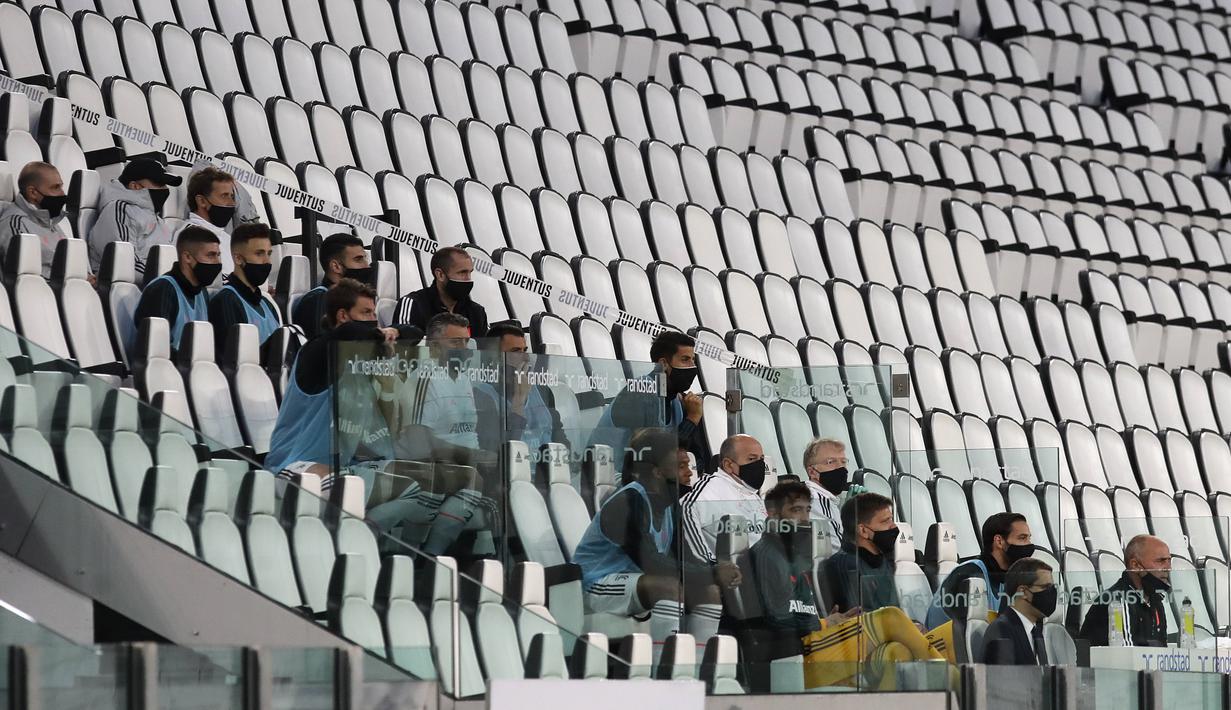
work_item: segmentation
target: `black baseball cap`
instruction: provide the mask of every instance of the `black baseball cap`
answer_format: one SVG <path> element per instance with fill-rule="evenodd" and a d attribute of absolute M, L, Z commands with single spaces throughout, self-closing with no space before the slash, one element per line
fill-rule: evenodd
<path fill-rule="evenodd" d="M 131 161 L 124 168 L 118 179 L 122 184 L 147 179 L 161 186 L 179 186 L 182 182 L 182 178 L 166 172 L 165 167 L 155 159 L 142 158 Z"/>

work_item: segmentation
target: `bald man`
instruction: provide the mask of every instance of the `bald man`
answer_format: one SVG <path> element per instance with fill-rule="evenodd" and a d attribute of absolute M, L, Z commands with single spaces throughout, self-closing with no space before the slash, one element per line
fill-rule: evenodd
<path fill-rule="evenodd" d="M 1110 600 L 1123 600 L 1126 609 L 1125 632 L 1127 645 L 1164 647 L 1167 643 L 1166 593 L 1170 590 L 1169 577 L 1171 566 L 1171 556 L 1168 545 L 1158 537 L 1142 534 L 1131 538 L 1124 551 L 1126 569 L 1121 578 L 1100 597 L 1099 603 L 1091 607 L 1079 632 L 1079 637 L 1088 640 L 1092 646 L 1105 646 L 1109 644 L 1108 616 Z"/>
<path fill-rule="evenodd" d="M 682 500 L 684 536 L 691 551 L 697 558 L 712 563 L 716 562 L 716 542 L 721 526 L 721 518 L 726 515 L 743 517 L 748 523 L 748 544 L 756 544 L 764 530 L 766 511 L 760 491 L 767 472 L 762 445 L 752 436 L 741 434 L 727 438 L 720 447 L 718 470 L 701 478 Z"/>
<path fill-rule="evenodd" d="M 41 243 L 42 276 L 50 278 L 52 261 L 57 244 L 67 236 L 65 220 L 67 200 L 63 181 L 59 172 L 53 165 L 42 162 L 30 162 L 23 167 L 18 176 L 17 184 L 18 192 L 13 202 L 0 211 L 0 255 L 6 253 L 14 236 L 25 233 L 32 234 L 38 237 Z"/>

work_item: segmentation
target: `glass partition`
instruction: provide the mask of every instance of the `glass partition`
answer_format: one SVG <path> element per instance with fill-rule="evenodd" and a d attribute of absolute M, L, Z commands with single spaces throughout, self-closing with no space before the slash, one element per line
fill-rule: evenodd
<path fill-rule="evenodd" d="M 29 651 L 27 658 L 32 665 L 44 707 L 69 708 L 78 707 L 122 709 L 128 707 L 128 652 L 124 647 L 116 645 L 89 646 L 76 644 L 39 624 L 30 617 L 3 604 L 0 608 L 0 648 L 23 646 Z M 0 679 L 5 680 L 0 685 L 0 706 L 8 702 L 8 657 L 0 665 Z"/>
<path fill-rule="evenodd" d="M 1162 672 L 1161 676 L 1162 692 L 1162 707 L 1171 708 L 1192 708 L 1202 710 L 1214 710 L 1224 707 L 1224 674 L 1171 672 Z"/>
<path fill-rule="evenodd" d="M 238 648 L 210 648 L 196 649 L 180 646 L 162 645 L 157 648 L 158 657 L 156 691 L 161 703 L 167 708 L 242 707 L 244 702 L 244 677 L 243 650 Z"/>
<path fill-rule="evenodd" d="M 1074 670 L 1077 680 L 1076 695 L 1077 707 L 1093 710 L 1121 710 L 1140 707 L 1140 679 L 1137 671 L 1119 669 L 1092 667 L 1079 667 Z"/>
<path fill-rule="evenodd" d="M 1054 699 L 1053 676 L 1044 668 L 1036 666 L 1006 665 L 986 665 L 986 708 L 1011 707 L 1023 710 L 1049 710 L 1058 709 Z"/>
<path fill-rule="evenodd" d="M 268 664 L 271 681 L 271 707 L 275 710 L 331 710 L 335 707 L 336 681 L 336 656 L 332 649 L 310 648 L 306 649 L 286 648 L 268 648 L 263 651 Z M 379 679 L 379 674 L 369 674 L 365 666 L 365 684 Z M 390 666 L 386 663 L 377 663 L 382 668 L 388 674 Z M 405 674 L 397 673 L 404 679 Z"/>
<path fill-rule="evenodd" d="M 407 677 L 439 681 L 446 694 L 481 696 L 485 687 L 472 637 L 472 622 L 460 604 L 466 591 L 458 576 L 484 560 L 506 559 L 504 578 L 526 556 L 495 548 L 504 541 L 510 495 L 504 495 L 500 453 L 473 448 L 471 458 L 393 457 L 381 468 L 378 455 L 397 443 L 403 455 L 430 438 L 396 441 L 389 431 L 365 430 L 380 400 L 377 371 L 366 384 L 357 373 L 345 380 L 323 372 L 335 402 L 314 413 L 306 407 L 274 429 L 273 448 L 278 449 L 279 429 L 301 434 L 305 424 L 313 434 L 300 436 L 317 455 L 290 467 L 243 444 L 247 436 L 230 416 L 231 398 L 224 389 L 239 379 L 201 360 L 182 370 L 164 356 L 137 363 L 132 382 L 156 407 L 117 385 L 49 355 L 36 345 L 8 332 L 0 340 L 0 430 L 9 456 L 107 512 L 140 527 L 212 567 L 250 586 L 292 612 L 302 614 L 361 646 Z M 578 587 L 549 574 L 545 585 L 565 587 L 550 607 L 520 609 L 514 619 L 544 635 L 559 634 L 566 658 L 576 651 L 571 641 L 584 627 Z M 437 516 L 452 518 L 455 559 L 424 554 L 420 549 Z M 99 542 L 68 528 L 57 533 L 59 542 L 106 559 Z M 334 430 L 340 420 L 356 463 L 342 476 L 330 475 L 341 451 Z M 410 504 L 433 509 L 418 519 L 403 514 L 413 486 L 433 491 Z M 490 592 L 505 605 L 503 586 L 485 582 Z M 213 658 L 209 667 L 225 674 L 231 665 Z M 193 422 L 216 435 L 210 438 L 193 427 Z M 285 469 L 280 477 L 266 471 L 267 467 Z M 31 511 L 30 527 L 38 524 L 38 511 Z"/>

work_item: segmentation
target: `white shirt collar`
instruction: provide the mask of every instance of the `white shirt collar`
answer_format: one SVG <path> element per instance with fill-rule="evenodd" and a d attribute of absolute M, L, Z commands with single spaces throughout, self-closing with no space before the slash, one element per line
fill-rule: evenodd
<path fill-rule="evenodd" d="M 836 500 L 838 496 L 829 491 L 818 483 L 809 478 L 804 482 L 807 486 L 818 493 L 822 497 L 829 500 Z"/>
<path fill-rule="evenodd" d="M 1034 642 L 1032 634 L 1032 630 L 1036 624 L 1027 617 L 1019 610 L 1015 607 L 1011 607 L 1013 612 L 1018 616 L 1025 630 L 1027 639 L 1032 651 L 1034 650 Z"/>

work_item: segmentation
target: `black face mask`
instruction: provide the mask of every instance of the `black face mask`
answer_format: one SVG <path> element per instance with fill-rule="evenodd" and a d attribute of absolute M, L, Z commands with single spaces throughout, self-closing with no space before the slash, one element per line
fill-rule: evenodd
<path fill-rule="evenodd" d="M 444 285 L 444 290 L 445 294 L 455 301 L 462 301 L 468 298 L 474 286 L 474 281 L 463 281 L 448 279 Z"/>
<path fill-rule="evenodd" d="M 153 209 L 156 214 L 161 216 L 163 207 L 169 197 L 170 191 L 166 189 L 149 188 L 147 191 L 150 197 Z"/>
<path fill-rule="evenodd" d="M 256 288 L 262 285 L 267 281 L 272 269 L 272 264 L 248 264 L 246 263 L 242 265 L 243 275 L 251 287 Z"/>
<path fill-rule="evenodd" d="M 234 215 L 236 207 L 232 206 L 210 205 L 208 212 L 208 219 L 209 223 L 218 228 L 223 228 L 230 223 Z"/>
<path fill-rule="evenodd" d="M 826 490 L 834 495 L 839 495 L 849 489 L 849 477 L 847 469 L 844 466 L 830 471 L 817 472 L 820 485 Z"/>
<path fill-rule="evenodd" d="M 697 367 L 691 367 L 686 368 L 680 367 L 673 367 L 667 377 L 666 385 L 668 399 L 673 398 L 689 390 L 696 378 L 697 374 Z"/>
<path fill-rule="evenodd" d="M 1171 588 L 1169 583 L 1156 576 L 1153 572 L 1145 572 L 1142 576 L 1142 585 L 1145 591 L 1151 594 L 1162 594 L 1170 591 Z"/>
<path fill-rule="evenodd" d="M 47 211 L 49 215 L 52 219 L 56 219 L 62 212 L 67 203 L 67 195 L 41 195 L 41 200 L 38 207 Z"/>
<path fill-rule="evenodd" d="M 1006 556 L 1010 566 L 1015 562 L 1021 559 L 1027 558 L 1032 556 L 1035 549 L 1033 544 L 1020 545 L 1011 543 L 1007 545 Z"/>
<path fill-rule="evenodd" d="M 895 526 L 888 529 L 874 532 L 872 538 L 872 543 L 883 555 L 892 556 L 899 534 L 899 529 Z"/>
<path fill-rule="evenodd" d="M 351 268 L 345 268 L 342 274 L 342 278 L 353 279 L 363 284 L 371 285 L 374 269 L 375 268 L 370 265 L 365 267 Z"/>
<path fill-rule="evenodd" d="M 1033 607 L 1042 614 L 1045 618 L 1050 616 L 1054 613 L 1057 606 L 1058 598 L 1058 592 L 1057 587 L 1053 586 L 1045 590 L 1034 592 L 1030 602 Z"/>
<path fill-rule="evenodd" d="M 761 459 L 744 464 L 740 466 L 738 474 L 740 479 L 755 490 L 759 491 L 764 481 L 767 469 L 765 461 Z"/>
<path fill-rule="evenodd" d="M 811 545 L 812 533 L 811 523 L 797 523 L 793 521 L 786 521 L 778 520 L 779 526 L 778 533 L 789 558 L 797 561 L 810 560 L 812 553 Z"/>
<path fill-rule="evenodd" d="M 222 263 L 205 263 L 199 262 L 191 268 L 194 276 L 200 287 L 207 287 L 213 283 L 222 271 Z"/>

